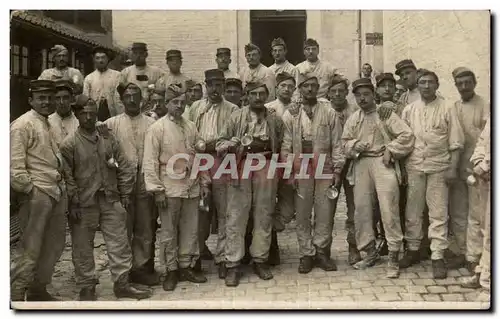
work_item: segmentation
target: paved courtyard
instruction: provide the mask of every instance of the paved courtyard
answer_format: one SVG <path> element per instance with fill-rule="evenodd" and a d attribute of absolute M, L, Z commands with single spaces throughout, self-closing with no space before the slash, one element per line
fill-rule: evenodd
<path fill-rule="evenodd" d="M 176 308 L 191 309 L 228 308 L 310 308 L 319 309 L 340 308 L 345 309 L 368 308 L 442 308 L 449 309 L 464 308 L 485 309 L 489 307 L 489 297 L 477 290 L 461 288 L 458 278 L 468 273 L 465 269 L 449 270 L 447 279 L 433 280 L 430 260 L 402 271 L 399 279 L 385 279 L 386 256 L 374 267 L 363 271 L 358 271 L 347 265 L 347 250 L 345 225 L 346 213 L 342 195 L 335 221 L 332 255 L 337 263 L 338 271 L 328 273 L 316 268 L 309 274 L 298 274 L 297 269 L 299 260 L 297 239 L 294 230 L 295 226 L 292 222 L 283 233 L 278 234 L 282 264 L 273 270 L 274 279 L 267 281 L 261 281 L 248 266 L 238 288 L 225 287 L 224 280 L 218 279 L 217 270 L 212 261 L 202 261 L 208 280 L 206 284 L 197 284 L 180 282 L 174 292 L 165 292 L 161 286 L 153 287 L 154 293 L 153 298 L 136 302 L 129 299 L 120 299 L 120 303 L 107 303 L 105 307 L 122 308 L 132 307 L 166 309 Z M 56 268 L 52 284 L 48 290 L 64 301 L 75 301 L 79 295 L 75 286 L 74 273 L 71 257 L 70 237 L 68 234 L 65 250 Z M 104 242 L 100 233 L 96 235 L 95 248 L 96 270 L 99 276 L 100 284 L 96 287 L 99 301 L 117 301 L 113 293 Z M 104 303 L 77 303 L 50 304 L 53 308 L 67 307 L 78 308 L 103 307 Z M 211 235 L 208 247 L 213 251 L 216 241 L 216 235 Z M 164 272 L 158 260 L 156 264 L 157 270 Z"/>

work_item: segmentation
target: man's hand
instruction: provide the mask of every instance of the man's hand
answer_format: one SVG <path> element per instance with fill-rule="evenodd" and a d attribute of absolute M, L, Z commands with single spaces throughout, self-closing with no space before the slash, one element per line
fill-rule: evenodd
<path fill-rule="evenodd" d="M 450 167 L 445 173 L 445 179 L 447 183 L 453 183 L 457 178 L 457 169 L 453 167 Z"/>
<path fill-rule="evenodd" d="M 129 203 L 130 205 L 130 200 L 128 196 L 122 196 L 120 200 L 122 205 L 125 209 L 128 209 Z"/>
<path fill-rule="evenodd" d="M 368 149 L 369 145 L 367 142 L 363 142 L 360 141 L 356 142 L 354 146 L 354 150 L 359 153 L 360 153 Z"/>
<path fill-rule="evenodd" d="M 108 127 L 106 123 L 99 121 L 97 121 L 96 124 L 96 128 L 99 134 L 103 136 L 108 136 L 109 134 L 110 129 Z"/>
<path fill-rule="evenodd" d="M 342 180 L 341 175 L 340 173 L 333 173 L 333 178 L 332 183 L 337 189 L 341 184 Z"/>
<path fill-rule="evenodd" d="M 383 156 L 383 162 L 385 166 L 389 168 L 392 164 L 391 159 L 392 159 L 392 155 L 388 149 L 386 149 Z"/>
<path fill-rule="evenodd" d="M 155 198 L 155 202 L 156 206 L 160 209 L 164 209 L 167 207 L 167 203 L 166 196 L 164 192 L 158 192 L 160 193 L 155 193 L 154 198 Z"/>
<path fill-rule="evenodd" d="M 490 174 L 487 174 L 489 173 L 485 171 L 479 166 L 481 165 L 476 165 L 473 169 L 473 174 L 487 181 L 490 179 Z"/>
<path fill-rule="evenodd" d="M 223 157 L 227 154 L 229 149 L 229 145 L 227 143 L 223 143 L 222 145 L 216 148 L 217 156 L 219 157 Z"/>
<path fill-rule="evenodd" d="M 81 218 L 81 210 L 79 206 L 80 205 L 70 205 L 69 209 L 68 210 L 68 217 L 71 222 L 75 224 L 77 224 L 80 222 Z"/>
<path fill-rule="evenodd" d="M 388 119 L 391 115 L 393 112 L 393 107 L 388 105 L 390 104 L 388 103 L 395 104 L 391 102 L 384 102 L 383 104 L 378 107 L 377 112 L 379 116 L 380 120 L 384 121 Z"/>

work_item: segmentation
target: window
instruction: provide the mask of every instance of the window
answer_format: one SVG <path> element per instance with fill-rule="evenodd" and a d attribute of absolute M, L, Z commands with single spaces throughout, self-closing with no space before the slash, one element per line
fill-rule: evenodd
<path fill-rule="evenodd" d="M 11 75 L 19 75 L 20 73 L 19 57 L 20 51 L 20 47 L 17 45 L 12 45 L 11 48 Z"/>
<path fill-rule="evenodd" d="M 16 75 L 29 76 L 29 51 L 27 47 L 15 45 L 11 45 L 11 74 Z"/>
<path fill-rule="evenodd" d="M 27 47 L 22 47 L 22 74 L 23 76 L 27 76 L 29 75 L 29 71 L 28 66 L 29 68 L 28 62 L 29 56 L 29 52 Z"/>

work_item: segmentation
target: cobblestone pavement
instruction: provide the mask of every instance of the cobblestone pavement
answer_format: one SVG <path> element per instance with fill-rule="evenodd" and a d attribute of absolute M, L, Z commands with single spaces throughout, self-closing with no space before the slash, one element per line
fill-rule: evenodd
<path fill-rule="evenodd" d="M 433 280 L 430 260 L 402 271 L 399 279 L 385 279 L 386 256 L 375 267 L 362 271 L 355 270 L 347 264 L 347 250 L 345 224 L 346 214 L 342 196 L 335 222 L 332 255 L 337 262 L 338 270 L 334 272 L 325 272 L 317 268 L 308 274 L 298 274 L 297 270 L 299 261 L 298 246 L 293 221 L 279 237 L 282 264 L 273 270 L 274 279 L 267 281 L 261 281 L 248 266 L 238 288 L 226 287 L 223 280 L 218 278 L 217 269 L 212 261 L 202 261 L 209 282 L 202 284 L 180 282 L 174 292 L 165 292 L 161 286 L 155 286 L 153 298 L 135 303 L 130 300 L 124 305 L 128 306 L 170 308 L 266 308 L 346 308 L 350 309 L 363 307 L 382 308 L 407 307 L 421 309 L 427 307 L 458 308 L 480 308 L 484 309 L 489 307 L 489 297 L 477 290 L 461 288 L 458 278 L 468 273 L 465 269 L 449 270 L 447 279 Z M 65 250 L 57 266 L 49 291 L 65 301 L 76 300 L 78 295 L 74 279 L 74 271 L 71 258 L 70 238 L 68 234 Z M 97 287 L 99 301 L 117 301 L 113 293 L 104 242 L 100 233 L 96 235 L 95 248 L 96 270 L 99 276 L 100 283 Z M 208 245 L 211 250 L 215 249 L 216 235 L 211 235 Z M 163 272 L 160 262 L 156 261 L 156 269 Z M 155 301 L 164 301 L 160 307 Z M 473 301 L 481 301 L 484 303 L 470 303 Z"/>

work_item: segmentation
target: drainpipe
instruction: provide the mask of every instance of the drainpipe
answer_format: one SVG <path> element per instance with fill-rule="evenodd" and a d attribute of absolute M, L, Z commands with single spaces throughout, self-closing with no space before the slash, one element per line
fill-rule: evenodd
<path fill-rule="evenodd" d="M 239 62 L 239 25 L 238 14 L 238 10 L 235 10 L 236 16 L 236 52 L 237 56 L 236 61 L 236 71 L 238 75 L 239 73 L 239 67 L 240 63 Z"/>
<path fill-rule="evenodd" d="M 361 24 L 362 18 L 362 12 L 361 10 L 357 10 L 355 17 L 356 33 L 356 37 L 354 41 L 355 43 L 354 51 L 355 61 L 356 78 L 359 78 L 361 76 L 362 56 L 362 39 L 361 32 L 362 22 Z"/>

